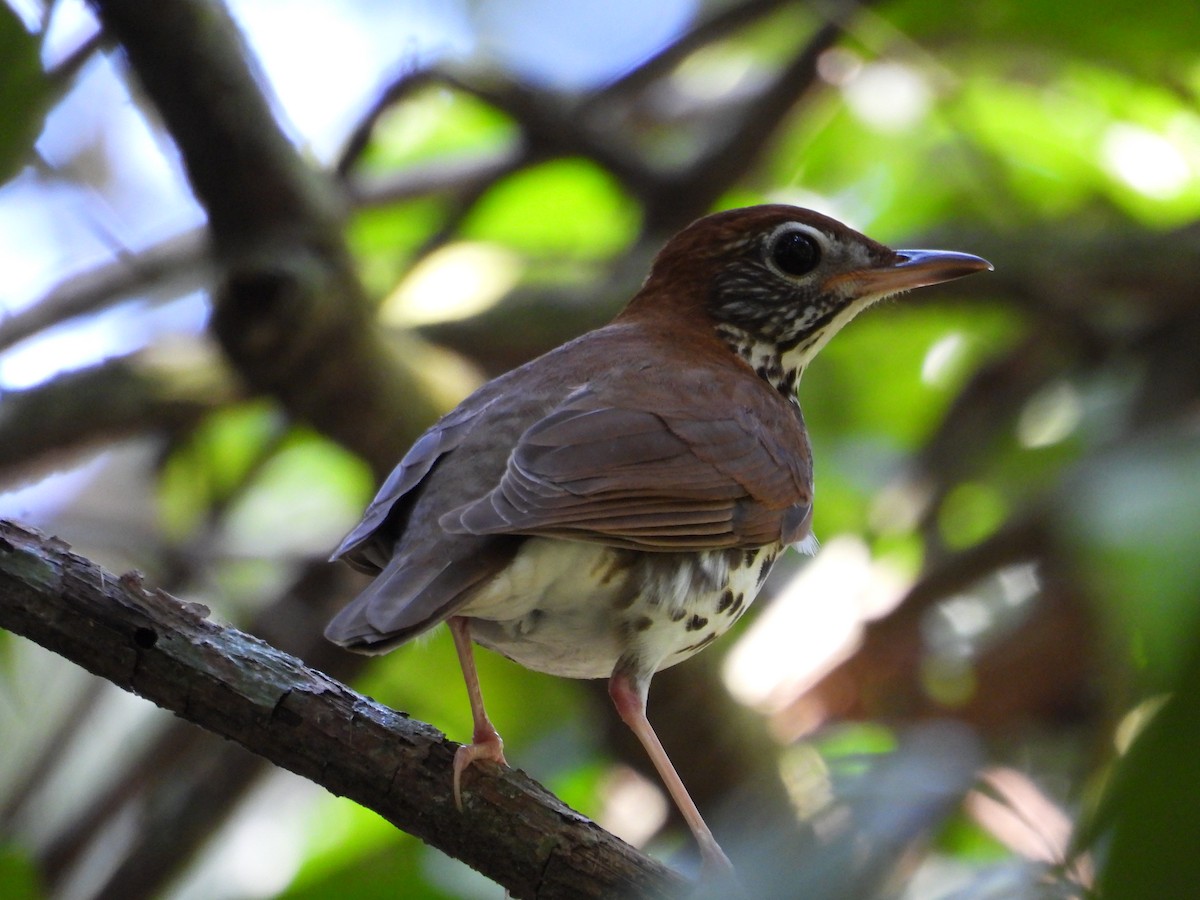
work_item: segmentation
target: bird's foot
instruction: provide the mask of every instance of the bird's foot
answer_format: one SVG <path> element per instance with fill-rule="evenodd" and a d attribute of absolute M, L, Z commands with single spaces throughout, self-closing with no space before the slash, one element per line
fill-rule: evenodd
<path fill-rule="evenodd" d="M 462 773 L 474 762 L 481 759 L 489 760 L 503 766 L 508 766 L 503 753 L 503 741 L 494 729 L 482 730 L 476 729 L 472 744 L 459 746 L 455 754 L 453 766 L 453 795 L 456 807 L 462 812 L 463 808 L 461 792 Z"/>

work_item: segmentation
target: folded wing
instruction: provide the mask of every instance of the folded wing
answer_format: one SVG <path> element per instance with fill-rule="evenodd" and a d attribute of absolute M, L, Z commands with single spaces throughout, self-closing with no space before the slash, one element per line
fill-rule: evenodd
<path fill-rule="evenodd" d="M 444 514 L 438 521 L 447 532 L 465 534 L 521 534 L 570 538 L 653 551 L 673 551 L 758 546 L 779 541 L 790 543 L 804 537 L 811 503 L 811 474 L 806 442 L 797 416 L 783 436 L 778 433 L 780 422 L 764 423 L 751 418 L 748 404 L 709 401 L 708 390 L 690 396 L 677 390 L 665 398 L 643 384 L 637 393 L 587 386 L 574 392 L 556 409 L 524 431 L 499 482 L 488 494 Z"/>

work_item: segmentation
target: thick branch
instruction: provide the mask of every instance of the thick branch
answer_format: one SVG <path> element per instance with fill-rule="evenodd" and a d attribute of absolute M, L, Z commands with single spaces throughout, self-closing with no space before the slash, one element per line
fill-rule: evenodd
<path fill-rule="evenodd" d="M 226 276 L 215 298 L 213 330 L 238 371 L 254 390 L 274 394 L 291 413 L 364 456 L 380 476 L 391 468 L 398 450 L 442 411 L 427 345 L 408 334 L 389 347 L 378 334 L 342 234 L 343 203 L 330 178 L 308 167 L 279 127 L 249 61 L 244 42 L 222 5 L 210 0 L 92 0 L 106 31 L 119 41 L 143 89 L 156 106 L 182 155 L 193 191 L 208 213 L 212 245 Z"/>
<path fill-rule="evenodd" d="M 0 521 L 0 626 L 31 639 L 107 679 L 375 811 L 400 828 L 462 860 L 502 884 L 516 897 L 669 896 L 681 892 L 681 879 L 568 808 L 520 771 L 478 767 L 468 775 L 464 814 L 453 807 L 449 777 L 455 745 L 435 729 L 371 701 L 255 637 L 205 620 L 204 610 L 142 585 L 135 573 L 117 577 L 69 551 L 65 545 L 10 522 Z"/>

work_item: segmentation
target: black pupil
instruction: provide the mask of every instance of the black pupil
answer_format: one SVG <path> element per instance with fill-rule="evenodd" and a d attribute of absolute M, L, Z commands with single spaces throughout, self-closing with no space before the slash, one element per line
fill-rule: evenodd
<path fill-rule="evenodd" d="M 771 251 L 773 263 L 784 273 L 793 276 L 800 276 L 812 271 L 817 265 L 820 259 L 820 249 L 814 238 L 802 232 L 790 231 L 779 236 L 775 241 Z"/>

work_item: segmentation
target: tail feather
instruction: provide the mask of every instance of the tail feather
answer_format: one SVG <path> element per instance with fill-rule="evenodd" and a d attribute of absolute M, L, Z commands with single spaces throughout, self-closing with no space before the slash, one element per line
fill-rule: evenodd
<path fill-rule="evenodd" d="M 436 560 L 401 554 L 391 559 L 372 583 L 330 622 L 324 634 L 328 639 L 351 650 L 369 654 L 385 653 L 442 622 L 468 603 L 474 589 L 508 565 L 523 538 L 504 537 L 463 541 L 471 546 L 461 553 L 440 554 Z"/>

